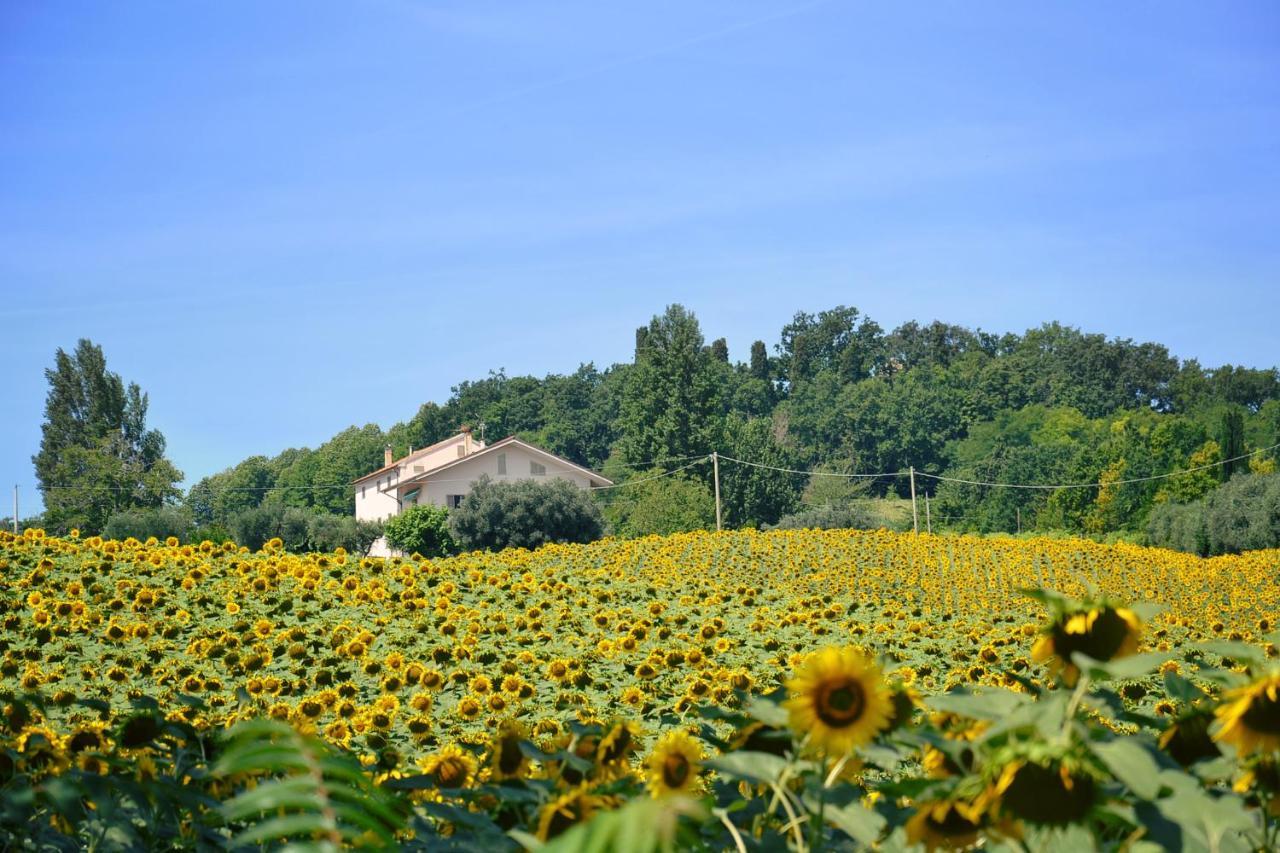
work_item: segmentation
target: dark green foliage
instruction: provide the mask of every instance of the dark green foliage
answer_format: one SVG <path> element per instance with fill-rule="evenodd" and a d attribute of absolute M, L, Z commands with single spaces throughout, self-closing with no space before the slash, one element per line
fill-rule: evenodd
<path fill-rule="evenodd" d="M 460 507 L 450 512 L 450 531 L 461 550 L 498 550 L 508 547 L 534 548 L 552 542 L 591 542 L 603 535 L 604 523 L 601 512 L 590 493 L 565 480 L 553 479 L 545 482 L 530 480 L 495 482 L 482 478 L 472 489 Z"/>
<path fill-rule="evenodd" d="M 1236 471 L 1248 470 L 1247 460 L 1240 459 L 1245 453 L 1244 416 L 1238 407 L 1228 407 L 1221 414 L 1217 438 L 1223 463 L 1219 469 L 1221 481 L 1227 482 Z"/>
<path fill-rule="evenodd" d="M 221 821 L 212 811 L 217 804 L 202 784 L 208 770 L 204 758 L 216 749 L 213 735 L 199 732 L 183 721 L 163 719 L 154 700 L 144 697 L 134 700 L 135 713 L 112 734 L 118 745 L 131 748 L 149 747 L 151 773 L 140 780 L 138 756 L 114 752 L 81 752 L 83 764 L 75 763 L 58 775 L 34 781 L 24 772 L 13 773 L 12 753 L 5 751 L 6 771 L 0 775 L 0 845 L 5 849 L 59 850 L 100 849 L 125 850 L 222 849 L 226 837 L 219 832 Z M 7 740 L 18 734 L 17 720 L 31 719 L 37 708 L 45 708 L 45 701 L 37 695 L 14 696 L 6 693 L 2 698 L 7 710 L 0 732 Z"/>
<path fill-rule="evenodd" d="M 800 475 L 746 465 L 740 462 L 722 461 L 720 465 L 721 499 L 724 524 L 730 528 L 747 527 L 761 527 L 773 523 L 796 507 L 807 479 L 806 475 Z M 801 461 L 796 453 L 778 440 L 772 418 L 744 418 L 734 414 L 726 420 L 722 440 L 723 455 L 780 469 L 800 470 Z"/>
<path fill-rule="evenodd" d="M 1229 482 L 1198 501 L 1187 504 L 1166 504 L 1158 506 L 1152 511 L 1147 527 L 1150 544 L 1200 554 L 1205 556 L 1269 548 L 1280 548 L 1280 473 L 1264 474 L 1238 474 Z"/>
<path fill-rule="evenodd" d="M 304 736 L 288 724 L 272 719 L 257 719 L 240 722 L 226 733 L 221 754 L 211 773 L 218 779 L 256 779 L 256 784 L 220 805 L 219 814 L 236 834 L 228 842 L 229 849 L 263 845 L 273 848 L 291 843 L 310 842 L 309 849 L 336 850 L 356 844 L 386 848 L 396 846 L 396 835 L 407 826 L 409 810 L 405 801 L 374 784 L 354 757 L 338 750 L 315 736 Z"/>
<path fill-rule="evenodd" d="M 832 371 L 844 382 L 856 382 L 870 375 L 884 363 L 885 348 L 881 327 L 869 318 L 861 317 L 858 308 L 839 306 L 816 315 L 800 312 L 782 329 L 778 352 L 778 369 L 783 378 L 792 385 L 811 379 L 823 371 Z"/>
<path fill-rule="evenodd" d="M 407 554 L 416 554 L 430 558 L 449 556 L 455 553 L 457 547 L 450 532 L 448 511 L 443 507 L 428 504 L 409 507 L 386 522 L 384 528 L 388 543 L 394 548 Z"/>
<path fill-rule="evenodd" d="M 637 350 L 636 362 L 628 371 L 624 382 L 618 422 L 617 447 L 624 462 L 636 463 L 708 453 L 717 436 L 723 386 L 720 377 L 726 366 L 715 360 L 707 348 L 696 317 L 680 305 L 672 305 L 664 314 L 653 319 L 643 337 L 643 346 Z"/>
<path fill-rule="evenodd" d="M 44 371 L 49 384 L 39 453 L 32 457 L 45 506 L 43 523 L 49 530 L 62 533 L 74 527 L 95 532 L 102 531 L 112 513 L 133 508 L 156 508 L 175 501 L 181 495 L 175 485 L 183 476 L 164 456 L 165 440 L 160 431 L 146 428 L 147 396 L 134 382 L 126 386 L 120 376 L 107 370 L 102 348 L 82 338 L 72 355 L 58 348 L 54 368 Z"/>
<path fill-rule="evenodd" d="M 279 499 L 274 499 L 232 514 L 227 521 L 227 529 L 236 543 L 258 551 L 269 539 L 280 538 L 287 550 L 295 552 L 328 551 L 341 547 L 352 553 L 361 554 L 367 553 L 373 541 L 382 535 L 382 523 L 358 521 L 351 515 L 337 515 L 285 506 Z"/>
<path fill-rule="evenodd" d="M 607 492 L 607 503 L 604 512 L 610 524 L 611 532 L 619 537 L 630 538 L 656 534 L 660 535 L 714 528 L 714 500 L 712 492 L 703 480 L 682 473 L 667 478 L 650 480 Z M 628 474 L 637 480 L 661 474 L 662 468 Z M 623 475 L 614 474 L 620 481 Z"/>
<path fill-rule="evenodd" d="M 1156 503 L 1186 502 L 1216 487 L 1221 476 L 1247 471 L 1258 458 L 1174 480 L 1143 480 L 1280 444 L 1280 371 L 1230 366 L 1207 369 L 1192 359 L 1181 363 L 1159 344 L 1108 338 L 1051 322 L 1019 334 L 993 334 L 941 322 L 908 322 L 888 332 L 851 306 L 797 315 L 783 327 L 775 345 L 754 341 L 746 362 L 733 363 L 724 338 L 706 344 L 698 317 L 675 304 L 637 330 L 634 362 L 598 370 L 590 363 L 567 375 L 509 376 L 501 369 L 455 386 L 447 402 L 424 404 L 411 419 L 384 431 L 373 425 L 348 429 L 317 449 L 290 449 L 273 458 L 255 457 L 195 485 L 187 498 L 195 523 L 231 525 L 230 516 L 269 502 L 344 515 L 353 515 L 353 479 L 382 466 L 383 448 L 390 443 L 396 458 L 455 434 L 467 424 L 491 442 L 513 434 L 587 467 L 598 468 L 610 458 L 649 470 L 651 462 L 718 452 L 807 471 L 838 461 L 848 473 L 917 471 L 917 491 L 937 497 L 944 527 L 991 531 L 1048 529 L 1094 534 L 1141 530 Z M 732 470 L 725 464 L 722 497 L 728 526 L 768 524 L 795 510 L 798 484 L 786 473 Z M 625 499 L 610 512 L 616 532 L 628 535 L 701 523 L 696 498 L 684 482 L 661 480 L 639 494 L 647 504 L 632 523 Z M 1106 489 L 1014 490 L 941 484 L 927 475 L 1026 484 L 1116 482 Z M 908 479 L 900 476 L 874 480 L 873 495 L 907 497 Z M 689 471 L 710 489 L 710 467 Z M 615 481 L 640 475 L 625 467 Z M 670 488 L 670 512 L 660 497 Z"/>

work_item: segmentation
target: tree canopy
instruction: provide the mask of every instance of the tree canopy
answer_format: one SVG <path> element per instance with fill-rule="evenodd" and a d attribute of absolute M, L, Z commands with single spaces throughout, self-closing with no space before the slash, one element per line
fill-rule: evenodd
<path fill-rule="evenodd" d="M 1158 343 L 1109 337 L 1050 322 L 1024 332 L 997 334 L 938 321 L 905 323 L 887 331 L 852 305 L 794 314 L 771 344 L 759 339 L 737 355 L 723 337 L 709 341 L 698 318 L 684 306 L 672 305 L 636 330 L 633 358 L 602 369 L 589 362 L 566 374 L 510 375 L 500 367 L 455 385 L 448 400 L 422 402 L 412 417 L 385 430 L 377 425 L 351 426 L 320 446 L 252 457 L 193 486 L 186 499 L 196 524 L 221 523 L 270 499 L 289 507 L 348 515 L 353 512 L 352 479 L 380 467 L 385 444 L 398 456 L 453 435 L 464 425 L 484 429 L 489 442 L 513 434 L 590 468 L 606 467 L 618 482 L 674 468 L 712 452 L 780 468 L 875 473 L 917 470 L 917 490 L 936 501 L 935 510 L 953 525 L 979 531 L 1054 528 L 1089 532 L 1142 529 L 1154 505 L 1198 500 L 1231 475 L 1273 462 L 1274 453 L 1168 480 L 1128 482 L 1247 454 L 1280 443 L 1280 372 L 1275 368 L 1205 367 L 1192 358 L 1181 362 Z M 156 439 L 139 426 L 146 396 L 109 381 L 93 349 L 83 353 L 83 377 L 72 356 L 59 355 L 57 397 L 73 404 L 56 406 L 48 430 L 81 451 L 51 455 L 102 481 L 133 482 L 133 470 L 117 471 L 113 459 L 153 459 Z M 693 506 L 711 494 L 711 465 L 697 464 L 677 478 L 659 479 L 629 497 L 607 498 L 613 528 L 628 535 L 704 523 L 710 509 Z M 805 477 L 725 461 L 720 465 L 725 524 L 767 526 L 798 509 Z M 1105 489 L 1003 490 L 944 482 L 933 477 L 1037 484 L 1109 482 Z M 904 496 L 909 492 L 906 476 L 872 480 L 868 496 Z M 129 450 L 96 451 L 111 422 Z"/>
<path fill-rule="evenodd" d="M 176 502 L 182 496 L 176 485 L 183 476 L 165 456 L 165 439 L 160 432 L 145 425 L 149 399 L 136 383 L 125 384 L 118 374 L 108 371 L 102 348 L 87 339 L 81 339 L 72 353 L 57 349 L 54 367 L 44 372 L 49 385 L 40 448 L 32 459 L 45 507 L 42 524 L 49 530 L 62 532 L 74 528 L 103 529 L 112 514 L 123 510 L 158 507 Z"/>

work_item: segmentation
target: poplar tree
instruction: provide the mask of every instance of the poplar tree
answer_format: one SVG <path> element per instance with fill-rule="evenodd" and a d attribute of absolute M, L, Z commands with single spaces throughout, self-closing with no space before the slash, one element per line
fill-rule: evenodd
<path fill-rule="evenodd" d="M 49 384 L 40 450 L 32 459 L 45 506 L 44 526 L 52 532 L 62 532 L 74 527 L 96 532 L 101 531 L 112 513 L 125 509 L 158 507 L 176 501 L 180 494 L 175 485 L 183 476 L 164 455 L 166 441 L 160 431 L 146 428 L 149 399 L 136 383 L 125 384 L 118 374 L 108 371 L 101 347 L 81 338 L 72 354 L 57 349 L 54 367 L 44 372 Z"/>

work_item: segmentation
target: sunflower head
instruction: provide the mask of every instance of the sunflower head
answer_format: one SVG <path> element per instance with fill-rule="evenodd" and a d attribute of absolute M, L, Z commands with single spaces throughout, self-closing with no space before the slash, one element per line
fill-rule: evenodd
<path fill-rule="evenodd" d="M 619 720 L 610 724 L 598 743 L 597 756 L 599 764 L 605 767 L 624 764 L 627 758 L 639 749 L 638 739 L 641 733 L 640 727 L 632 722 Z"/>
<path fill-rule="evenodd" d="M 1026 756 L 1013 758 L 997 768 L 998 776 L 984 796 L 997 812 L 1007 817 L 1038 825 L 1063 826 L 1081 821 L 1089 814 L 1099 796 L 1099 786 L 1085 764 L 1071 756 Z"/>
<path fill-rule="evenodd" d="M 587 785 L 583 784 L 576 787 L 546 804 L 539 813 L 536 834 L 539 839 L 546 841 L 556 837 L 578 824 L 587 821 L 601 805 L 600 798 L 592 794 Z"/>
<path fill-rule="evenodd" d="M 888 725 L 890 731 L 896 730 L 910 724 L 917 708 L 921 707 L 923 703 L 919 694 L 910 685 L 895 680 L 890 687 L 891 712 Z"/>
<path fill-rule="evenodd" d="M 476 764 L 474 758 L 468 752 L 454 744 L 450 744 L 422 761 L 420 766 L 425 775 L 431 776 L 440 789 L 456 789 L 466 787 L 474 778 L 476 771 Z"/>
<path fill-rule="evenodd" d="M 647 786 L 654 797 L 695 793 L 699 785 L 699 773 L 703 752 L 700 743 L 681 730 L 672 730 L 659 740 L 646 763 L 647 769 Z"/>
<path fill-rule="evenodd" d="M 811 745 L 831 755 L 843 755 L 868 742 L 880 731 L 887 727 L 893 714 L 892 698 L 877 665 L 863 650 L 852 647 L 830 647 L 812 654 L 803 660 L 787 684 L 791 697 L 783 704 L 789 714 L 789 725 L 799 736 L 806 737 Z"/>
<path fill-rule="evenodd" d="M 996 825 L 980 802 L 953 797 L 924 800 L 916 804 L 916 812 L 907 821 L 905 827 L 908 843 L 922 844 L 929 853 L 939 850 L 953 851 L 974 849 L 984 834 L 1018 836 L 1017 829 L 1008 824 Z"/>
<path fill-rule="evenodd" d="M 499 726 L 498 731 L 490 746 L 490 770 L 491 778 L 498 780 L 517 778 L 523 775 L 528 768 L 529 760 L 521 747 L 521 742 L 528 737 L 527 728 L 521 723 L 513 719 L 505 719 Z"/>
<path fill-rule="evenodd" d="M 1197 704 L 1179 714 L 1175 719 L 1161 734 L 1158 741 L 1158 746 L 1182 766 L 1187 767 L 1201 760 L 1219 757 L 1221 752 L 1210 736 L 1210 725 L 1215 717 L 1211 709 L 1201 704 Z"/>
<path fill-rule="evenodd" d="M 793 743 L 791 733 L 786 729 L 771 726 L 763 722 L 755 721 L 744 726 L 735 732 L 730 742 L 730 751 L 749 751 L 764 752 L 783 757 L 792 749 Z"/>
<path fill-rule="evenodd" d="M 1265 807 L 1268 814 L 1273 817 L 1280 817 L 1280 762 L 1273 756 L 1255 758 L 1245 763 L 1243 772 L 1232 787 L 1234 791 L 1245 796 L 1260 807 Z"/>
<path fill-rule="evenodd" d="M 1280 751 L 1280 670 L 1274 670 L 1249 684 L 1226 692 L 1223 697 L 1224 701 L 1216 710 L 1217 729 L 1213 736 L 1216 741 L 1232 744 L 1240 756 Z"/>
<path fill-rule="evenodd" d="M 1138 651 L 1142 628 L 1141 620 L 1132 610 L 1102 602 L 1082 602 L 1056 597 L 1048 599 L 1054 616 L 1032 648 L 1032 660 L 1047 663 L 1052 674 L 1059 675 L 1068 687 L 1074 686 L 1079 676 L 1079 670 L 1072 660 L 1072 654 L 1079 652 L 1099 661 L 1108 661 L 1134 654 Z"/>

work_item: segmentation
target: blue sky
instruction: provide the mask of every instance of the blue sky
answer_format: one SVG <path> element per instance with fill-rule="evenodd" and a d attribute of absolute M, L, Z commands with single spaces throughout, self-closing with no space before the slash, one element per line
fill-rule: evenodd
<path fill-rule="evenodd" d="M 1158 341 L 1207 364 L 1276 365 L 1280 289 L 1280 6 L 1273 2 L 1100 4 L 769 2 L 368 2 L 13 3 L 0 6 L 0 359 L 6 378 L 0 432 L 0 485 L 22 484 L 26 509 L 35 509 L 32 467 L 51 356 L 86 335 L 104 346 L 110 367 L 150 392 L 152 419 L 191 481 L 254 454 L 319 443 L 350 423 L 392 423 L 492 368 L 539 375 L 629 359 L 635 328 L 672 301 L 687 304 L 738 359 L 756 337 L 772 343 L 792 313 L 852 303 L 885 325 L 936 319 L 1013 332 L 1053 319 L 1116 336 Z"/>

